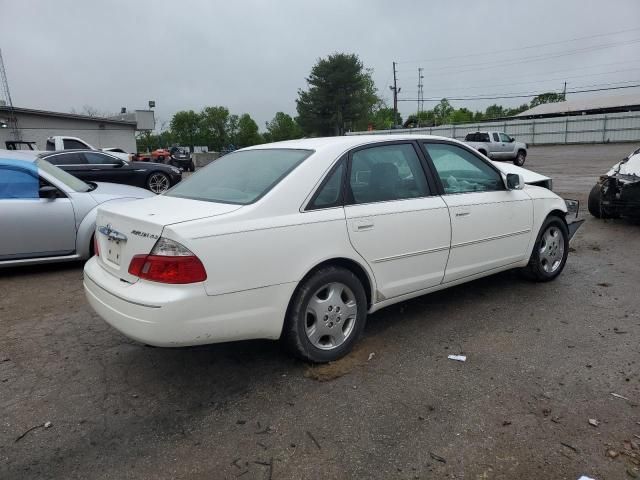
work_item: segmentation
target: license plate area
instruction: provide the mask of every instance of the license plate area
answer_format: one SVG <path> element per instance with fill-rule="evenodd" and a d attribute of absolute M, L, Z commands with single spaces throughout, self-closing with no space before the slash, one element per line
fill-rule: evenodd
<path fill-rule="evenodd" d="M 120 266 L 121 255 L 122 245 L 123 241 L 107 237 L 107 241 L 106 258 L 107 260 L 115 265 Z"/>

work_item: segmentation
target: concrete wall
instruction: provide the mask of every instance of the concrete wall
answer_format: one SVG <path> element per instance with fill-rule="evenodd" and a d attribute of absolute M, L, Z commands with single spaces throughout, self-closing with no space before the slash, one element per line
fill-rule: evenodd
<path fill-rule="evenodd" d="M 39 149 L 46 150 L 46 139 L 51 136 L 57 135 L 72 136 L 80 138 L 97 148 L 114 147 L 119 147 L 128 152 L 136 152 L 135 129 L 134 125 L 52 116 L 21 113 L 16 113 L 22 141 L 35 141 Z M 2 128 L 0 132 L 0 148 L 5 148 L 5 140 L 14 140 L 12 128 Z"/>
<path fill-rule="evenodd" d="M 367 132 L 351 132 L 346 135 L 379 134 L 404 134 L 409 133 L 434 135 L 464 140 L 466 134 L 480 130 L 493 130 L 502 131 L 514 137 L 519 141 L 533 145 L 556 144 L 598 143 L 619 142 L 640 142 L 640 112 L 617 113 L 534 119 L 518 119 L 489 122 L 484 122 L 421 128 L 388 130 Z"/>

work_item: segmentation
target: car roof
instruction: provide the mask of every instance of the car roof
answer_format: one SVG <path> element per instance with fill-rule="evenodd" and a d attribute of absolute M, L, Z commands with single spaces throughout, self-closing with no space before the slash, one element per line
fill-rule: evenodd
<path fill-rule="evenodd" d="M 44 158 L 53 155 L 61 154 L 66 153 L 74 153 L 78 152 L 80 153 L 85 152 L 100 153 L 109 154 L 109 152 L 105 152 L 96 150 L 88 149 L 64 149 L 66 150 L 47 151 L 39 153 L 38 155 L 40 158 Z"/>
<path fill-rule="evenodd" d="M 338 147 L 350 148 L 363 145 L 389 141 L 396 141 L 421 139 L 456 141 L 450 138 L 437 136 L 414 134 L 369 134 L 365 135 L 355 135 L 332 137 L 327 137 L 307 138 L 295 140 L 290 140 L 253 146 L 242 150 L 273 148 L 310 149 L 315 150 Z"/>

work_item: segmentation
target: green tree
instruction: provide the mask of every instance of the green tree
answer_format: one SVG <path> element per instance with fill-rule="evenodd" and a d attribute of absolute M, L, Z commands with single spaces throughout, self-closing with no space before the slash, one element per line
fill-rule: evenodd
<path fill-rule="evenodd" d="M 488 106 L 485 112 L 485 118 L 488 119 L 494 118 L 498 118 L 506 116 L 505 110 L 502 106 L 495 104 Z"/>
<path fill-rule="evenodd" d="M 565 100 L 565 95 L 561 93 L 547 92 L 534 97 L 530 105 L 530 109 L 541 104 L 552 103 L 560 102 Z"/>
<path fill-rule="evenodd" d="M 299 125 L 297 123 L 291 116 L 283 112 L 277 112 L 271 121 L 265 122 L 267 133 L 269 135 L 265 135 L 265 141 L 274 142 L 292 139 L 296 139 L 302 137 L 302 132 Z"/>
<path fill-rule="evenodd" d="M 437 125 L 446 124 L 450 122 L 450 118 L 453 113 L 455 109 L 449 102 L 446 98 L 445 98 L 440 101 L 440 103 L 434 107 L 433 111 Z"/>
<path fill-rule="evenodd" d="M 384 130 L 391 129 L 395 125 L 402 125 L 402 117 L 398 112 L 394 121 L 394 112 L 393 108 L 387 107 L 382 101 L 373 112 L 369 120 L 368 124 L 371 124 L 375 130 Z"/>
<path fill-rule="evenodd" d="M 454 110 L 454 111 L 450 116 L 450 121 L 455 124 L 469 122 L 473 121 L 474 113 L 466 108 L 462 107 L 462 108 Z"/>
<path fill-rule="evenodd" d="M 230 115 L 229 111 L 226 107 L 218 106 L 212 106 L 204 108 L 200 114 L 200 127 L 202 136 L 207 146 L 218 152 L 228 145 L 231 135 L 235 134 L 231 131 L 235 125 L 230 125 Z"/>
<path fill-rule="evenodd" d="M 528 103 L 527 105 L 527 103 L 523 104 L 518 107 L 506 109 L 505 113 L 507 117 L 508 116 L 514 116 L 527 110 L 530 108 Z"/>
<path fill-rule="evenodd" d="M 341 135 L 349 125 L 355 128 L 366 128 L 366 124 L 378 100 L 370 70 L 365 69 L 358 56 L 354 54 L 335 53 L 317 61 L 306 80 L 309 87 L 307 91 L 300 89 L 298 93 L 297 106 L 298 122 L 305 133 L 315 135 Z"/>
<path fill-rule="evenodd" d="M 170 123 L 171 131 L 173 139 L 179 144 L 192 147 L 197 144 L 200 139 L 200 115 L 192 110 L 187 111 L 180 111 L 175 113 Z"/>
<path fill-rule="evenodd" d="M 252 119 L 250 115 L 245 113 L 239 117 L 237 124 L 237 132 L 235 136 L 235 141 L 234 143 L 236 147 L 241 148 L 262 143 L 263 139 L 259 133 L 259 129 L 257 123 Z"/>

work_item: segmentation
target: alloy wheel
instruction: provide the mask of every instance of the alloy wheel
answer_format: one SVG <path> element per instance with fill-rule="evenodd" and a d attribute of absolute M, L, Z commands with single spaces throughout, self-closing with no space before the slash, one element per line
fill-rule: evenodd
<path fill-rule="evenodd" d="M 165 192 L 170 186 L 168 177 L 161 173 L 155 173 L 151 175 L 148 181 L 148 185 L 150 190 L 154 193 L 159 194 Z"/>
<path fill-rule="evenodd" d="M 339 282 L 335 282 L 325 285 L 316 291 L 309 301 L 306 310 L 305 332 L 310 342 L 316 347 L 323 350 L 330 350 L 338 347 L 344 343 L 354 331 L 358 311 L 356 297 L 349 287 Z"/>
<path fill-rule="evenodd" d="M 551 224 L 542 235 L 539 250 L 539 259 L 541 268 L 547 273 L 553 273 L 561 266 L 564 254 L 565 243 L 563 233 L 557 226 Z"/>

